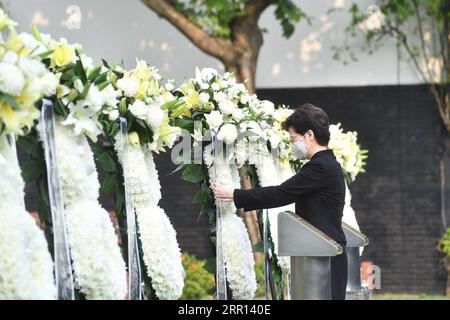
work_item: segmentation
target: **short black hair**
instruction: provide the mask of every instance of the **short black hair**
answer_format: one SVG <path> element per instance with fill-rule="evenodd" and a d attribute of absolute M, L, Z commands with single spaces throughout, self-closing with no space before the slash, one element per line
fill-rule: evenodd
<path fill-rule="evenodd" d="M 329 124 L 329 119 L 327 115 L 324 110 L 309 103 L 296 107 L 294 112 L 287 118 L 283 124 L 284 129 L 287 130 L 291 127 L 298 133 L 304 135 L 308 130 L 312 130 L 318 143 L 323 146 L 327 146 L 330 139 Z"/>

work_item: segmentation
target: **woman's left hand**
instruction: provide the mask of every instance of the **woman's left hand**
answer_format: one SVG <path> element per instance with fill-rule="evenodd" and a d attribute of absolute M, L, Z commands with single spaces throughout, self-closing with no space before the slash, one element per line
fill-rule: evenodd
<path fill-rule="evenodd" d="M 212 189 L 214 193 L 216 200 L 226 201 L 230 202 L 234 201 L 234 195 L 233 197 L 234 189 L 229 187 L 223 186 L 219 184 L 212 183 Z"/>

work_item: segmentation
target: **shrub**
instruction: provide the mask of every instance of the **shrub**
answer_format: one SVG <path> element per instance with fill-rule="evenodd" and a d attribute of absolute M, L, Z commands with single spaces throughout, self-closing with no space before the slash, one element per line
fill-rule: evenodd
<path fill-rule="evenodd" d="M 204 265 L 206 262 L 206 260 L 197 259 L 194 255 L 191 255 L 186 252 L 184 252 L 182 256 L 182 263 L 186 273 L 185 283 L 181 299 L 186 300 L 207 300 L 212 299 L 213 295 L 215 291 L 215 286 L 214 275 L 204 269 Z"/>

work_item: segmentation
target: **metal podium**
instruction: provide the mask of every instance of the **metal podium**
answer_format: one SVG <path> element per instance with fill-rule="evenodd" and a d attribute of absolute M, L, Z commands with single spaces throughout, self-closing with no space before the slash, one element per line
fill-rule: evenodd
<path fill-rule="evenodd" d="M 278 215 L 278 256 L 291 256 L 291 300 L 331 300 L 331 284 L 330 257 L 343 253 L 343 249 L 339 244 L 309 223 L 294 213 L 290 212 L 280 212 Z"/>
<path fill-rule="evenodd" d="M 345 234 L 347 242 L 346 248 L 347 252 L 348 266 L 348 278 L 346 290 L 346 300 L 367 300 L 369 295 L 368 291 L 362 288 L 361 284 L 360 255 L 359 248 L 368 245 L 369 241 L 368 237 L 363 234 L 357 230 L 345 223 L 342 223 L 343 230 Z"/>

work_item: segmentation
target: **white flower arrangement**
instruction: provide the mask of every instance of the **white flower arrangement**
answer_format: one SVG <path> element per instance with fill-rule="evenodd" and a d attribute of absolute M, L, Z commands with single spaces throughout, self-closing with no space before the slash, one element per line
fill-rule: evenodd
<path fill-rule="evenodd" d="M 363 150 L 357 142 L 357 131 L 352 131 L 344 132 L 340 123 L 334 125 L 330 125 L 330 140 L 328 147 L 333 150 L 337 160 L 340 164 L 342 168 L 350 177 L 353 182 L 358 174 L 364 172 L 365 160 L 367 157 L 367 150 Z"/>
<path fill-rule="evenodd" d="M 254 299 L 257 287 L 256 280 L 256 275 L 254 269 L 254 261 L 251 244 L 247 230 L 244 223 L 241 218 L 236 215 L 237 210 L 232 202 L 220 202 L 222 213 L 222 236 L 223 250 L 225 265 L 226 278 L 233 295 L 233 300 L 247 300 Z M 211 147 L 209 146 L 204 153 L 206 163 L 207 163 L 210 180 L 215 181 L 216 179 L 225 185 L 232 186 L 239 188 L 240 186 L 238 169 L 236 165 L 231 165 L 223 162 L 215 163 L 211 157 Z M 216 169 L 219 176 L 216 178 Z"/>
<path fill-rule="evenodd" d="M 137 60 L 136 66 L 133 70 L 129 71 L 124 70 L 120 65 L 116 65 L 108 70 L 113 84 L 117 91 L 116 102 L 103 108 L 103 114 L 108 115 L 108 121 L 115 121 L 119 115 L 125 117 L 135 125 L 131 127 L 130 131 L 138 132 L 140 141 L 157 154 L 158 153 L 172 147 L 180 132 L 179 128 L 170 125 L 169 108 L 175 108 L 181 104 L 166 87 L 172 86 L 170 79 L 164 86 L 162 83 L 161 78 L 156 67 L 150 66 L 143 60 Z M 114 137 L 117 132 L 111 135 Z"/>
<path fill-rule="evenodd" d="M 56 299 L 56 290 L 53 272 L 53 263 L 44 234 L 37 225 L 34 219 L 26 210 L 24 204 L 24 183 L 21 176 L 15 147 L 8 143 L 5 135 L 0 135 L 0 156 L 2 160 L 0 164 L 0 203 L 0 220 L 2 224 L 0 231 L 0 299 Z"/>
<path fill-rule="evenodd" d="M 112 222 L 107 211 L 100 206 L 98 199 L 100 186 L 94 160 L 94 156 L 91 150 L 86 137 L 82 134 L 75 136 L 70 128 L 63 125 L 59 118 L 55 125 L 55 137 L 56 155 L 62 186 L 67 222 L 69 246 L 73 263 L 75 282 L 87 299 L 125 299 L 127 290 L 126 270 Z"/>
<path fill-rule="evenodd" d="M 158 204 L 161 198 L 160 184 L 151 149 L 144 151 L 136 134 L 130 133 L 128 137 L 129 143 L 127 159 L 127 163 L 123 163 L 124 170 L 128 175 L 128 180 L 132 191 L 134 204 L 139 232 L 139 237 L 143 254 L 143 258 L 148 275 L 151 279 L 153 288 L 159 299 L 164 300 L 179 299 L 183 291 L 185 273 L 181 261 L 181 254 L 176 237 L 176 232 L 164 211 Z M 116 143 L 116 149 L 118 153 L 122 152 L 119 143 Z"/>
<path fill-rule="evenodd" d="M 14 27 L 16 23 L 8 18 L 2 9 L 0 9 L 0 18 L 4 20 L 0 25 L 0 132 L 22 135 L 34 125 L 34 121 L 38 118 L 40 113 L 34 104 L 42 97 L 54 93 L 58 82 L 57 76 L 50 72 L 37 56 L 32 51 L 25 47 L 22 39 L 23 35 L 30 35 L 22 33 L 22 37 L 18 36 Z M 2 40 L 2 32 L 7 30 L 7 35 L 6 40 Z"/>

